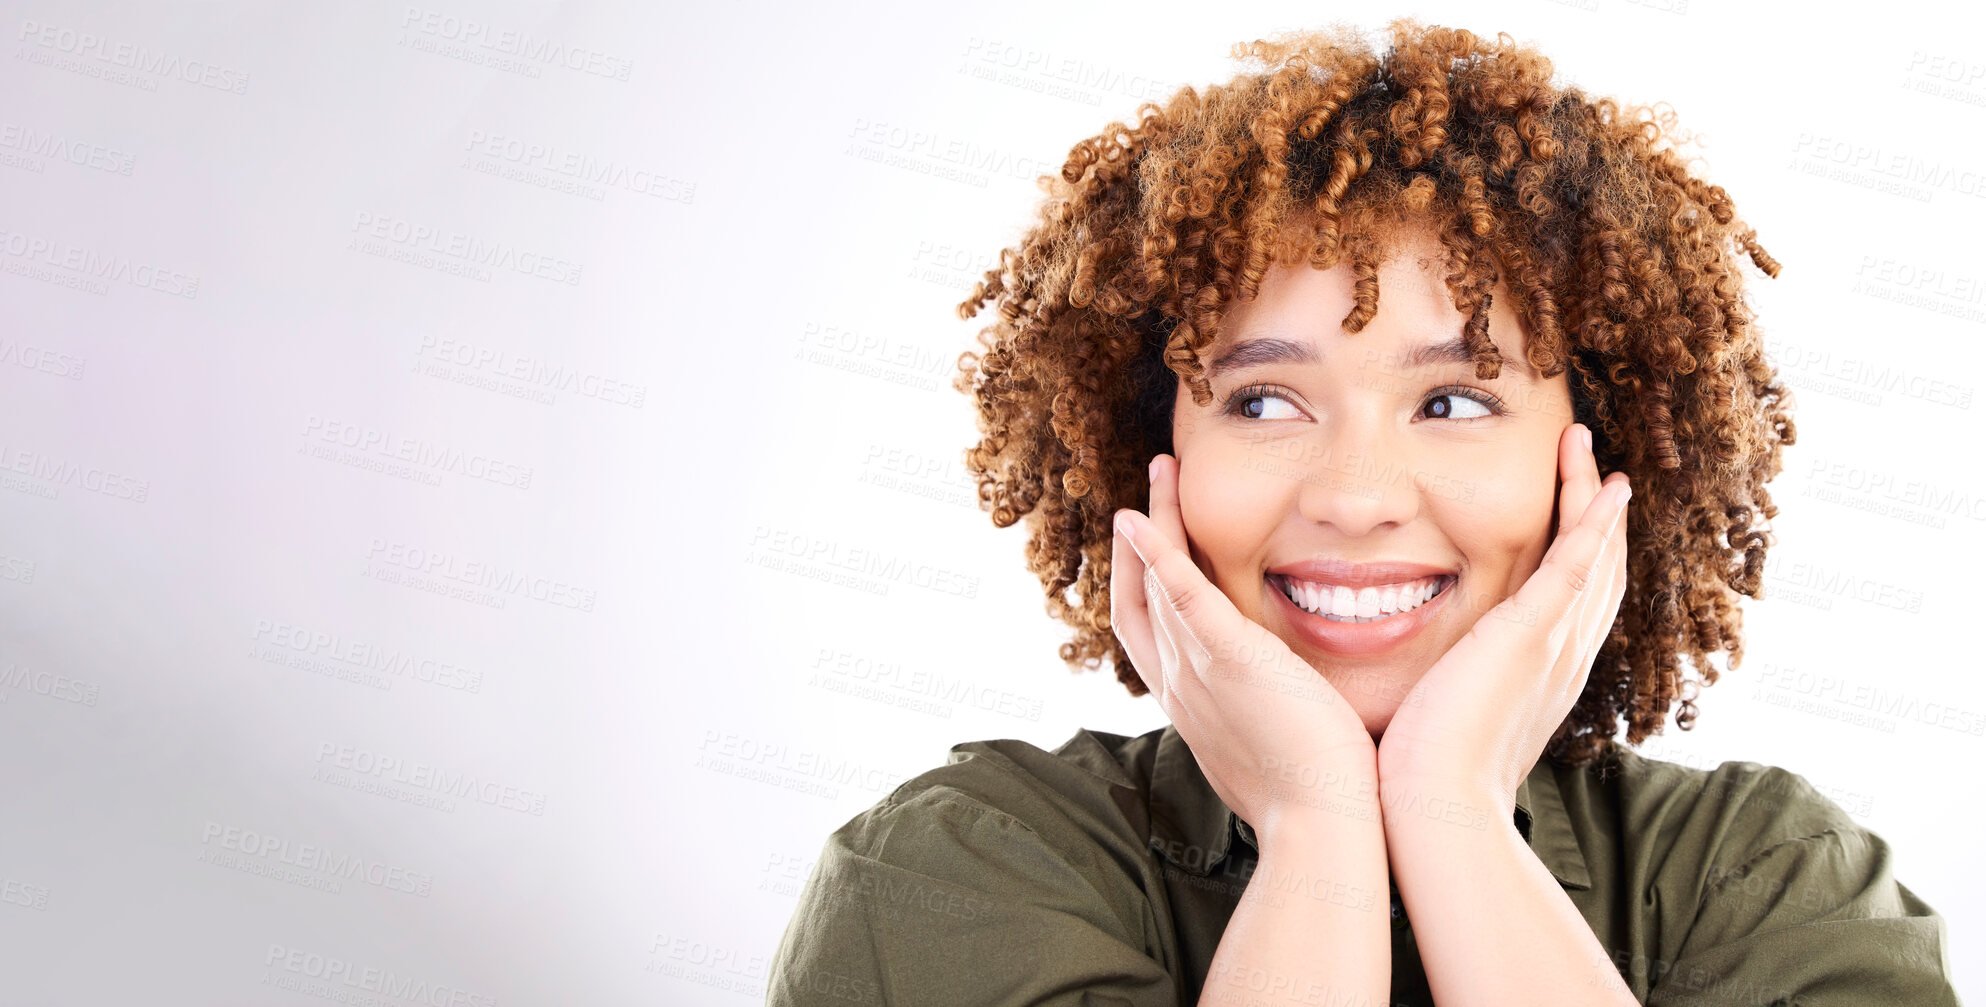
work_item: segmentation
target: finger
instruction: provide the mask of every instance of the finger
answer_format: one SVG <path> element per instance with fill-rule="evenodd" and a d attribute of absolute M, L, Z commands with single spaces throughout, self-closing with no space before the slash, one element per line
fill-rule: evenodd
<path fill-rule="evenodd" d="M 1590 428 L 1576 422 L 1568 426 L 1561 434 L 1559 445 L 1558 466 L 1561 483 L 1555 540 L 1564 536 L 1577 522 L 1599 491 L 1602 483 L 1594 453 L 1586 442 Z"/>
<path fill-rule="evenodd" d="M 1205 651 L 1203 634 L 1188 624 L 1186 606 L 1196 609 L 1201 594 L 1199 582 L 1206 578 L 1191 562 L 1178 499 L 1178 460 L 1174 455 L 1157 454 L 1149 465 L 1150 482 L 1147 520 L 1136 525 L 1152 581 L 1148 607 L 1159 634 L 1169 643 L 1174 662 L 1166 666 L 1176 675 L 1188 661 L 1190 647 Z M 1168 577 L 1160 571 L 1169 564 L 1164 557 L 1173 552 L 1187 557 L 1194 574 L 1190 578 L 1177 574 Z M 1175 680 L 1169 686 L 1177 693 L 1181 683 Z"/>
<path fill-rule="evenodd" d="M 1514 597 L 1520 606 L 1530 605 L 1550 617 L 1552 653 L 1556 653 L 1576 625 L 1575 615 L 1581 600 L 1590 594 L 1604 594 L 1611 589 L 1611 563 L 1605 567 L 1598 565 L 1605 548 L 1617 533 L 1628 494 L 1628 479 L 1624 473 L 1613 473 L 1573 525 L 1564 531 L 1548 550 L 1537 573 L 1527 580 Z"/>
<path fill-rule="evenodd" d="M 1132 515 L 1137 544 L 1144 552 L 1147 609 L 1156 634 L 1170 659 L 1164 666 L 1176 675 L 1181 667 L 1199 664 L 1194 658 L 1209 652 L 1204 643 L 1207 636 L 1202 627 L 1194 625 L 1204 604 L 1205 592 L 1214 590 L 1184 551 L 1164 541 L 1165 537 L 1147 515 Z M 1168 683 L 1176 693 L 1180 683 L 1175 680 Z M 1190 573 L 1180 571 L 1183 562 Z"/>
<path fill-rule="evenodd" d="M 1594 577 L 1605 585 L 1588 590 L 1576 606 L 1579 610 L 1576 633 L 1568 640 L 1561 664 L 1555 671 L 1564 694 L 1576 698 L 1592 671 L 1593 663 L 1616 621 L 1626 588 L 1628 543 L 1626 528 L 1627 516 L 1624 512 L 1595 565 Z"/>
<path fill-rule="evenodd" d="M 1179 460 L 1171 455 L 1161 454 L 1154 457 L 1152 464 L 1152 479 L 1148 512 L 1153 523 L 1169 544 L 1183 553 L 1188 552 L 1188 542 L 1180 509 L 1178 488 Z"/>
<path fill-rule="evenodd" d="M 1583 423 L 1568 425 L 1562 436 L 1560 462 L 1562 481 L 1558 530 L 1555 540 L 1577 525 L 1577 517 L 1590 507 L 1603 486 L 1591 440 L 1591 427 Z M 1615 541 L 1611 539 L 1596 562 L 1596 568 L 1605 579 L 1608 590 L 1586 592 L 1574 605 L 1572 627 L 1560 665 L 1565 680 L 1582 677 L 1588 670 L 1592 651 L 1588 646 L 1595 632 L 1603 629 L 1597 625 L 1618 603 L 1611 600 L 1612 576 L 1616 556 Z"/>
<path fill-rule="evenodd" d="M 1150 617 L 1145 586 L 1146 568 L 1124 531 L 1114 528 L 1111 564 L 1111 625 L 1147 689 L 1165 709 L 1166 695 L 1158 646 Z M 1120 516 L 1133 512 L 1118 510 Z"/>
<path fill-rule="evenodd" d="M 1614 553 L 1610 579 L 1610 590 L 1598 621 L 1597 637 L 1591 647 L 1596 653 L 1604 645 L 1606 635 L 1610 633 L 1618 618 L 1627 587 L 1630 538 L 1628 530 L 1629 515 L 1625 510 L 1614 531 L 1609 547 Z"/>
<path fill-rule="evenodd" d="M 1629 542 L 1628 523 L 1630 506 L 1622 506 L 1620 515 L 1610 528 L 1608 541 L 1597 566 L 1605 588 L 1594 595 L 1599 604 L 1596 623 L 1597 630 L 1604 633 L 1612 624 L 1625 591 Z"/>
<path fill-rule="evenodd" d="M 1210 659 L 1233 660 L 1251 656 L 1236 652 L 1248 624 L 1229 599 L 1212 584 L 1184 549 L 1168 544 L 1150 517 L 1131 512 L 1128 516 L 1146 571 L 1147 610 L 1159 645 L 1169 701 L 1190 713 L 1209 692 L 1209 684 L 1199 675 Z"/>
<path fill-rule="evenodd" d="M 1135 588 L 1125 581 L 1125 590 L 1136 592 L 1142 601 L 1142 608 L 1149 631 L 1153 656 L 1142 673 L 1148 679 L 1146 687 L 1162 697 L 1162 708 L 1176 725 L 1186 713 L 1182 699 L 1182 682 L 1195 677 L 1188 666 L 1189 647 L 1188 630 L 1182 623 L 1170 593 L 1154 567 L 1165 553 L 1175 551 L 1166 546 L 1146 515 L 1128 509 L 1119 512 L 1126 530 L 1121 536 L 1131 548 L 1142 572 Z"/>

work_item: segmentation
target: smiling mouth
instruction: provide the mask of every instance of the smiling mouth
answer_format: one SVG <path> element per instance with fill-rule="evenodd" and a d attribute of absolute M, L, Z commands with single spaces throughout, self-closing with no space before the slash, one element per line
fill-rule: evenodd
<path fill-rule="evenodd" d="M 1298 581 L 1281 574 L 1267 574 L 1267 578 L 1273 586 L 1301 610 L 1329 621 L 1356 624 L 1381 622 L 1410 613 L 1444 594 L 1458 579 L 1452 574 L 1439 575 L 1398 584 L 1356 589 Z"/>

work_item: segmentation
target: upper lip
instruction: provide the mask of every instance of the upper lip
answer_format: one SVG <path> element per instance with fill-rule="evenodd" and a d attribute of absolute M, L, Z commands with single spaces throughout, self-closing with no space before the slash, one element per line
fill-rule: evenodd
<path fill-rule="evenodd" d="M 1359 563 L 1341 560 L 1321 559 L 1287 564 L 1272 568 L 1267 573 L 1304 581 L 1356 589 L 1411 582 L 1430 577 L 1453 575 L 1454 571 L 1442 567 L 1410 562 L 1393 562 Z"/>

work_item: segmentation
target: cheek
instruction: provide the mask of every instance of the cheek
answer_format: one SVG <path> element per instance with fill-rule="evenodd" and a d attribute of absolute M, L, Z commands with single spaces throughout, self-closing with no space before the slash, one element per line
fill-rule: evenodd
<path fill-rule="evenodd" d="M 1262 470 L 1256 455 L 1229 445 L 1206 444 L 1182 449 L 1180 464 L 1180 509 L 1185 532 L 1203 567 L 1211 564 L 1210 578 L 1225 589 L 1242 589 L 1258 575 L 1254 567 L 1281 515 L 1293 508 L 1290 483 Z"/>
<path fill-rule="evenodd" d="M 1551 525 L 1557 497 L 1555 458 L 1552 467 L 1544 468 L 1520 459 L 1499 467 L 1495 473 L 1459 483 L 1448 493 L 1429 500 L 1441 513 L 1440 523 L 1479 575 L 1505 582 L 1513 592 L 1536 568 L 1551 540 Z"/>

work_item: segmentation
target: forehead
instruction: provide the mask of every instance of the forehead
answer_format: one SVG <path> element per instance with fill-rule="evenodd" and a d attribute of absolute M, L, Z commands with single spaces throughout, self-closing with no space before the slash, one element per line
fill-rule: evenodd
<path fill-rule="evenodd" d="M 1231 302 L 1223 316 L 1223 335 L 1267 318 L 1282 323 L 1303 319 L 1320 327 L 1342 332 L 1338 324 L 1355 306 L 1358 279 L 1348 258 L 1343 258 L 1329 269 L 1320 270 L 1304 262 L 1271 264 L 1253 299 Z M 1417 327 L 1454 318 L 1458 327 L 1467 316 L 1454 307 L 1447 285 L 1447 250 L 1431 232 L 1412 228 L 1389 239 L 1375 268 L 1378 282 L 1379 313 L 1367 324 L 1368 331 L 1389 314 L 1399 314 Z M 1496 293 L 1508 291 L 1500 282 Z"/>
<path fill-rule="evenodd" d="M 1231 371 L 1246 366 L 1327 361 L 1339 353 L 1354 349 L 1369 363 L 1376 352 L 1384 362 L 1406 369 L 1473 360 L 1460 338 L 1468 316 L 1454 305 L 1448 285 L 1447 250 L 1431 232 L 1413 231 L 1394 239 L 1376 268 L 1378 279 L 1376 313 L 1358 333 L 1347 332 L 1341 324 L 1357 305 L 1357 276 L 1346 260 L 1325 271 L 1304 263 L 1271 265 L 1253 299 L 1232 303 L 1223 315 L 1219 337 L 1206 356 L 1217 372 Z M 1500 278 L 1491 291 L 1489 333 L 1513 376 L 1537 377 L 1526 356 L 1526 331 L 1514 309 L 1511 288 Z"/>

